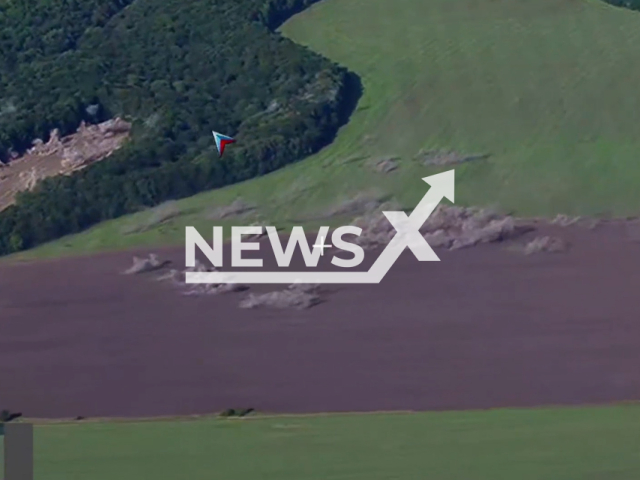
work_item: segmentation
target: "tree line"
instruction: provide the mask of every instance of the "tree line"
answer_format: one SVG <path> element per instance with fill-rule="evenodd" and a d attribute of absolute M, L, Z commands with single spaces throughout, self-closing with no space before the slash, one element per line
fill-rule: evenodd
<path fill-rule="evenodd" d="M 161 203 L 265 174 L 310 155 L 328 143 L 346 120 L 361 90 L 353 74 L 273 31 L 288 17 L 316 0 L 15 0 L 0 4 L 0 158 L 6 159 L 14 152 L 24 152 L 36 137 L 46 141 L 50 130 L 57 127 L 64 136 L 76 130 L 81 121 L 96 122 L 119 115 L 133 122 L 132 140 L 107 159 L 69 176 L 51 177 L 39 183 L 35 190 L 19 194 L 14 205 L 0 213 L 0 254 L 12 253 L 88 228 L 94 224 Z M 219 160 L 210 130 L 223 131 L 239 141 Z"/>
<path fill-rule="evenodd" d="M 620 7 L 626 8 L 634 10 L 640 10 L 640 0 L 604 0 L 605 2 L 615 6 Z"/>

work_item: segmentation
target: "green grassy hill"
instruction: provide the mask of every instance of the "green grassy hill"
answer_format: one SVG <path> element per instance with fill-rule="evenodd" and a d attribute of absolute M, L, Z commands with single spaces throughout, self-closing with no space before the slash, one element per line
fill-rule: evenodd
<path fill-rule="evenodd" d="M 333 144 L 301 163 L 257 179 L 185 200 L 180 206 L 183 215 L 141 234 L 124 236 L 120 233 L 127 224 L 140 221 L 148 213 L 104 224 L 77 237 L 64 239 L 35 253 L 55 254 L 143 244 L 181 243 L 184 224 L 208 225 L 202 213 L 239 195 L 262 206 L 262 215 L 272 221 L 286 224 L 364 189 L 393 195 L 410 209 L 427 188 L 418 178 L 434 171 L 415 159 L 420 149 L 448 149 L 470 154 L 490 154 L 490 158 L 457 166 L 457 203 L 495 205 L 525 215 L 550 215 L 555 213 L 631 215 L 640 212 L 640 93 L 635 84 L 640 75 L 640 14 L 611 6 L 599 0 L 386 0 L 324 0 L 286 22 L 282 29 L 285 35 L 360 75 L 365 91 L 355 113 Z M 367 165 L 373 157 L 398 156 L 401 168 L 389 174 L 376 173 Z"/>
<path fill-rule="evenodd" d="M 459 169 L 463 176 L 457 192 L 463 202 L 496 203 L 524 214 L 548 214 L 558 212 L 593 214 L 607 212 L 622 214 L 639 212 L 640 96 L 634 80 L 640 73 L 640 58 L 637 53 L 640 36 L 640 14 L 615 8 L 597 0 L 459 0 L 399 0 L 393 3 L 382 0 L 326 0 L 291 20 L 284 29 L 289 37 L 352 69 L 362 77 L 365 89 L 360 111 L 327 154 L 339 156 L 344 151 L 376 155 L 390 153 L 409 159 L 421 148 L 440 147 L 493 154 L 491 161 Z"/>
<path fill-rule="evenodd" d="M 217 478 L 240 480 L 321 480 L 386 480 L 390 479 L 473 480 L 597 480 L 632 480 L 640 475 L 637 444 L 639 409 L 630 405 L 604 408 L 506 410 L 401 414 L 260 417 L 238 420 L 205 419 L 198 421 L 166 421 L 135 423 L 97 423 L 36 426 L 34 434 L 34 478 L 53 480 L 109 480 L 168 479 L 186 478 L 195 480 Z"/>

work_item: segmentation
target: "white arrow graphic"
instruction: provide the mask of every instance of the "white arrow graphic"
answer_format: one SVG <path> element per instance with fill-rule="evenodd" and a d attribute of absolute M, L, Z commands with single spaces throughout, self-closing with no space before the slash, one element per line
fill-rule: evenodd
<path fill-rule="evenodd" d="M 396 230 L 396 234 L 368 271 L 364 272 L 247 272 L 186 272 L 185 281 L 189 284 L 206 283 L 221 284 L 226 283 L 249 284 L 280 284 L 303 283 L 338 284 L 373 284 L 381 282 L 405 248 L 409 248 L 419 261 L 436 261 L 440 260 L 424 238 L 420 235 L 419 230 L 435 209 L 442 199 L 446 198 L 453 203 L 454 199 L 455 184 L 454 169 L 442 173 L 423 178 L 431 187 L 409 216 L 403 211 L 385 211 L 384 214 Z"/>

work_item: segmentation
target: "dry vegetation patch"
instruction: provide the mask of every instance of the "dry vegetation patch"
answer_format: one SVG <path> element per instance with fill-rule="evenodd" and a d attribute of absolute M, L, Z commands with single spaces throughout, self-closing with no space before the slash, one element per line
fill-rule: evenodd
<path fill-rule="evenodd" d="M 483 160 L 489 158 L 489 154 L 475 154 L 469 155 L 460 153 L 455 151 L 443 150 L 438 150 L 422 151 L 422 150 L 417 154 L 417 159 L 427 166 L 444 166 L 457 165 L 459 164 L 477 160 Z"/>
<path fill-rule="evenodd" d="M 256 206 L 247 202 L 241 198 L 236 198 L 231 204 L 215 207 L 207 216 L 208 219 L 213 220 L 219 220 L 236 217 L 243 216 L 253 212 L 256 210 Z"/>
<path fill-rule="evenodd" d="M 174 200 L 165 202 L 151 209 L 146 217 L 139 222 L 127 225 L 123 228 L 122 233 L 126 235 L 145 232 L 174 218 L 178 217 L 183 213 L 179 203 Z"/>
<path fill-rule="evenodd" d="M 396 157 L 384 157 L 371 160 L 369 163 L 370 168 L 371 168 L 378 173 L 387 174 L 396 170 L 399 168 L 399 159 Z"/>

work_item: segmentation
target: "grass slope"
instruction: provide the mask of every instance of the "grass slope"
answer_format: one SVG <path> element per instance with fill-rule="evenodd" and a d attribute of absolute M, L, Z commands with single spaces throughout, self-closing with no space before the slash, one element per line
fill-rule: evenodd
<path fill-rule="evenodd" d="M 354 191 L 373 187 L 393 194 L 410 209 L 427 189 L 419 178 L 434 171 L 414 160 L 419 149 L 444 148 L 469 153 L 490 153 L 490 160 L 457 166 L 457 203 L 495 205 L 524 214 L 637 214 L 640 209 L 640 161 L 640 92 L 634 83 L 640 75 L 640 57 L 636 54 L 640 38 L 640 15 L 596 0 L 381 0 L 325 0 L 291 19 L 282 29 L 287 36 L 360 74 L 365 91 L 351 122 L 343 128 L 334 144 L 303 162 L 261 178 L 185 200 L 182 205 L 188 213 L 144 234 L 124 236 L 119 233 L 126 223 L 140 221 L 141 216 L 107 223 L 83 234 L 48 245 L 27 256 L 58 255 L 137 245 L 178 244 L 183 240 L 183 225 L 207 226 L 201 212 L 238 196 L 263 204 L 262 215 L 273 222 L 287 224 Z M 366 157 L 401 156 L 401 170 L 385 175 L 374 173 L 366 165 Z"/>
<path fill-rule="evenodd" d="M 386 480 L 391 478 L 445 480 L 513 480 L 582 480 L 593 479 L 626 480 L 640 477 L 640 454 L 637 447 L 640 436 L 640 409 L 634 405 L 606 408 L 507 410 L 473 412 L 255 418 L 238 421 L 214 419 L 188 422 L 110 423 L 39 426 L 35 432 L 35 477 L 51 480 L 77 480 L 89 478 L 99 480 L 152 478 L 156 480 L 224 478 L 238 480 L 310 480 L 315 479 Z"/>

